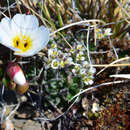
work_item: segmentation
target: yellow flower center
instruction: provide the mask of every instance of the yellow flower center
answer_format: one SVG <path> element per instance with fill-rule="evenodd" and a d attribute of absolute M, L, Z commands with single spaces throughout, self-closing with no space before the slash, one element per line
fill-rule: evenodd
<path fill-rule="evenodd" d="M 58 62 L 56 60 L 53 64 L 54 67 L 57 67 L 58 66 Z"/>
<path fill-rule="evenodd" d="M 31 40 L 30 36 L 22 35 L 16 35 L 13 39 L 13 45 L 14 47 L 19 49 L 23 52 L 25 52 L 31 48 L 32 46 L 32 38 Z"/>

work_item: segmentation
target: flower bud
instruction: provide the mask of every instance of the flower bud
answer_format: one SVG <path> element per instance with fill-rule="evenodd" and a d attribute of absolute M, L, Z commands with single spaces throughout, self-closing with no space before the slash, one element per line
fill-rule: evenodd
<path fill-rule="evenodd" d="M 23 94 L 28 90 L 29 86 L 27 82 L 23 85 L 17 85 L 16 90 L 21 96 Z"/>
<path fill-rule="evenodd" d="M 23 94 L 24 93 L 28 90 L 29 86 L 26 80 L 23 72 L 20 66 L 16 63 L 11 62 L 9 63 L 8 64 L 6 71 L 11 80 L 15 83 L 14 84 L 16 83 L 17 84 L 16 89 L 16 90 L 19 94 Z"/>

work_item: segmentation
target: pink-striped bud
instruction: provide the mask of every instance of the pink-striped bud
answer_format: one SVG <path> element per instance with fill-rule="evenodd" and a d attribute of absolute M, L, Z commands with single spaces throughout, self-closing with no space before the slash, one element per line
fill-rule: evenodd
<path fill-rule="evenodd" d="M 27 82 L 23 72 L 20 66 L 16 63 L 10 62 L 9 64 L 8 62 L 7 70 L 6 71 L 8 75 L 13 82 L 17 84 L 16 89 L 16 91 L 20 94 L 22 94 L 26 92 L 29 87 L 28 83 Z"/>
<path fill-rule="evenodd" d="M 10 62 L 7 67 L 7 73 L 11 80 L 15 82 L 16 84 L 20 85 L 24 85 L 26 82 L 26 80 L 23 72 L 19 65 L 16 63 L 14 63 Z"/>

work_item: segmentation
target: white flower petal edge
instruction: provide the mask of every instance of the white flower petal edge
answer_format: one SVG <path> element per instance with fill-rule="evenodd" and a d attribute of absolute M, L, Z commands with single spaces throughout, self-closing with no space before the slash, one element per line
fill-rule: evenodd
<path fill-rule="evenodd" d="M 0 23 L 0 43 L 5 46 L 9 48 L 14 51 L 19 50 L 19 49 L 13 47 L 11 44 L 12 40 L 11 42 L 13 35 L 11 32 L 11 25 L 10 27 L 11 20 L 7 17 L 6 17 L 2 19 Z"/>
<path fill-rule="evenodd" d="M 29 48 L 31 49 L 26 52 L 24 53 L 18 53 L 16 52 L 13 54 L 25 57 L 32 56 L 34 55 L 44 48 L 47 44 L 49 40 L 49 30 L 43 26 L 42 26 L 38 28 L 37 29 L 30 33 L 30 37 L 31 37 L 33 41 L 32 42 L 32 48 Z"/>
<path fill-rule="evenodd" d="M 30 32 L 38 27 L 39 25 L 37 18 L 33 15 L 18 14 L 17 14 L 12 18 L 11 23 L 12 30 L 15 34 L 19 34 L 22 33 L 23 35 L 28 33 L 29 32 Z"/>

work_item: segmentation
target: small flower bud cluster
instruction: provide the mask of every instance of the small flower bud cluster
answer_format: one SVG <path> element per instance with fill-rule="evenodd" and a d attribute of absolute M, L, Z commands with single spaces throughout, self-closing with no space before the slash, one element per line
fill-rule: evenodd
<path fill-rule="evenodd" d="M 99 29 L 96 29 L 96 37 L 97 39 L 101 39 L 107 36 L 111 36 L 112 35 L 111 30 L 111 28 L 101 29 L 97 28 Z"/>
<path fill-rule="evenodd" d="M 72 59 L 68 53 L 64 53 L 64 52 L 57 48 L 57 45 L 53 43 L 54 44 L 52 44 L 50 49 L 48 49 L 48 67 L 50 67 L 54 69 L 59 69 L 63 68 L 68 65 L 72 64 Z"/>
<path fill-rule="evenodd" d="M 10 77 L 11 81 L 9 83 L 9 88 L 13 90 L 15 90 L 21 95 L 25 93 L 28 89 L 29 87 L 28 82 L 27 82 L 24 74 L 21 68 L 17 63 L 13 62 L 9 62 L 6 70 L 8 76 Z"/>
<path fill-rule="evenodd" d="M 73 64 L 74 66 L 72 70 L 72 72 L 75 76 L 79 76 L 84 83 L 84 84 L 88 85 L 92 85 L 93 83 L 93 78 L 94 78 L 93 76 L 96 71 L 97 70 L 93 67 L 92 66 L 92 65 L 88 63 L 87 54 L 85 49 L 83 45 L 79 44 L 75 47 L 74 46 L 74 50 L 73 53 L 71 49 L 70 52 L 71 54 L 72 52 L 72 56 L 74 60 L 74 64 Z"/>
<path fill-rule="evenodd" d="M 93 84 L 93 78 L 94 78 L 93 76 L 96 71 L 96 69 L 91 66 L 93 65 L 91 65 L 86 61 L 88 61 L 87 58 L 87 54 L 84 46 L 80 44 L 77 45 L 70 49 L 64 49 L 64 52 L 62 47 L 57 47 L 57 45 L 53 43 L 54 44 L 52 44 L 50 49 L 48 49 L 48 59 L 47 64 L 48 68 L 57 69 L 61 69 L 66 68 L 66 67 L 70 69 L 70 71 L 74 77 L 75 76 L 82 78 L 80 79 L 85 83 L 83 84 L 89 85 Z"/>

